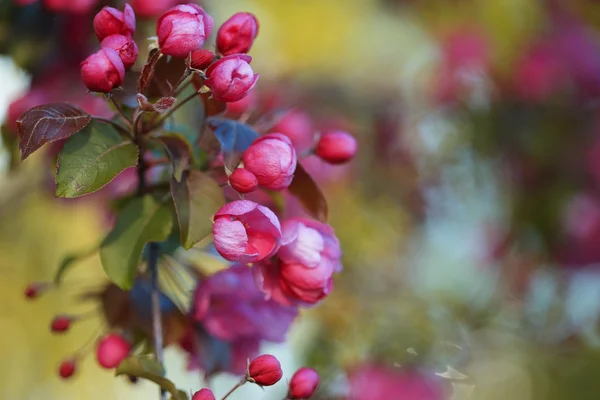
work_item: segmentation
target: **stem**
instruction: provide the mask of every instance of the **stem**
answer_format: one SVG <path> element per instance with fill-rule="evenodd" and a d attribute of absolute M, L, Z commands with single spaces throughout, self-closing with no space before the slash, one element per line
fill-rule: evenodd
<path fill-rule="evenodd" d="M 163 363 L 163 340 L 162 323 L 160 305 L 160 294 L 158 286 L 158 270 L 159 246 L 157 242 L 151 242 L 149 245 L 149 265 L 151 285 L 151 300 L 152 320 L 154 347 L 157 361 L 162 367 Z M 167 394 L 160 388 L 160 399 L 164 398 Z"/>
<path fill-rule="evenodd" d="M 175 103 L 177 104 L 169 110 L 163 114 L 161 118 L 147 130 L 149 132 L 154 130 L 160 126 L 168 117 L 176 111 L 182 106 L 189 101 L 197 97 L 199 93 L 195 91 L 194 93 L 190 94 L 190 95 L 179 102 Z"/>
<path fill-rule="evenodd" d="M 233 387 L 231 388 L 229 392 L 228 392 L 223 396 L 221 400 L 224 400 L 229 396 L 236 390 L 242 386 L 247 382 L 246 378 L 244 377 Z"/>
<path fill-rule="evenodd" d="M 111 102 L 115 107 L 117 111 L 124 119 L 130 123 L 132 122 L 130 118 L 129 119 L 126 113 L 125 113 L 120 104 L 116 101 L 112 95 L 109 95 L 109 98 Z"/>
<path fill-rule="evenodd" d="M 112 120 L 105 118 L 97 116 L 94 116 L 93 119 L 99 122 L 100 122 L 112 125 L 116 129 L 124 133 L 133 140 L 134 138 L 132 134 L 130 129 L 126 127 L 122 124 L 117 121 Z"/>

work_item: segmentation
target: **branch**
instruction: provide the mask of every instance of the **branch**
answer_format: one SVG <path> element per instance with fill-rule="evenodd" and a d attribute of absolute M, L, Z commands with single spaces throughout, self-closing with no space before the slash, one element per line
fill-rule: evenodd
<path fill-rule="evenodd" d="M 228 392 L 223 396 L 221 400 L 225 400 L 228 397 L 236 390 L 247 382 L 246 377 L 244 377 L 232 388 L 231 388 L 229 392 Z"/>

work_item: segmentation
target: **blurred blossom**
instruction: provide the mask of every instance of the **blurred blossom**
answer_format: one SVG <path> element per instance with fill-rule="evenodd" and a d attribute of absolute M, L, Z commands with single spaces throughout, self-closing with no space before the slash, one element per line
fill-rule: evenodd
<path fill-rule="evenodd" d="M 389 399 L 424 400 L 443 400 L 447 399 L 442 380 L 436 377 L 416 370 L 402 369 L 393 369 L 388 367 L 372 364 L 366 364 L 355 367 L 350 373 L 349 379 L 350 393 L 347 400 L 376 400 Z"/>

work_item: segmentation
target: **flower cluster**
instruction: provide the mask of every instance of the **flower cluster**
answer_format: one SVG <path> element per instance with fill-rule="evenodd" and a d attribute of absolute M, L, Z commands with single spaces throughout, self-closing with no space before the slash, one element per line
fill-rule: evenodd
<path fill-rule="evenodd" d="M 96 342 L 96 358 L 101 368 L 117 369 L 117 373 L 148 378 L 165 387 L 160 354 L 163 347 L 176 344 L 189 353 L 189 368 L 203 370 L 207 376 L 221 371 L 244 375 L 244 381 L 270 387 L 284 376 L 278 360 L 269 354 L 255 358 L 263 341 L 282 342 L 301 307 L 316 305 L 333 290 L 333 275 L 342 270 L 340 242 L 327 222 L 327 204 L 322 192 L 302 163 L 310 158 L 334 165 L 348 162 L 358 150 L 355 138 L 338 128 L 316 132 L 308 115 L 293 109 L 281 118 L 266 117 L 272 126 L 265 127 L 233 113 L 247 113 L 257 96 L 252 91 L 259 77 L 252 69 L 249 53 L 259 32 L 258 19 L 248 12 L 236 13 L 218 28 L 214 49 L 205 48 L 214 26 L 214 19 L 195 3 L 173 5 L 163 12 L 156 24 L 156 40 L 139 72 L 134 68 L 139 58 L 135 41 L 136 15 L 127 3 L 122 11 L 107 5 L 93 17 L 93 27 L 101 48 L 81 63 L 80 73 L 87 90 L 104 94 L 93 98 L 111 102 L 116 114 L 93 115 L 71 103 L 52 103 L 29 108 L 30 104 L 19 104 L 15 127 L 19 134 L 22 160 L 46 143 L 57 142 L 62 146 L 57 157 L 56 196 L 73 198 L 109 190 L 109 198 L 119 201 L 113 222 L 97 250 L 110 282 L 100 293 L 85 294 L 100 304 L 101 315 L 109 328 Z M 315 392 L 320 377 L 313 369 L 302 368 L 290 380 L 288 399 L 310 398 Z M 171 123 L 180 107 L 191 99 L 200 99 L 203 108 L 198 129 L 182 129 Z M 188 258 L 197 252 L 210 253 L 199 244 L 212 236 L 215 253 L 225 265 L 217 273 L 205 274 Z M 25 297 L 32 299 L 57 286 L 69 265 L 86 255 L 67 257 L 55 277 L 56 284 L 36 284 L 26 288 Z M 61 313 L 50 322 L 51 332 L 64 335 L 81 317 Z M 82 351 L 60 364 L 59 375 L 64 378 L 74 376 Z M 151 367 L 135 353 L 144 342 L 154 348 L 157 364 Z M 290 196 L 303 206 L 303 216 L 295 216 Z M 126 73 L 138 79 L 136 89 L 124 84 Z M 215 398 L 208 389 L 193 394 L 195 399 Z M 280 192 L 281 204 L 274 204 L 275 192 Z"/>

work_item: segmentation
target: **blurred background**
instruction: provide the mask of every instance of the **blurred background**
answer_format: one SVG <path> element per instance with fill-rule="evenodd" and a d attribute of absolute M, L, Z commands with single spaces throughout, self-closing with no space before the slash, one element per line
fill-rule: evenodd
<path fill-rule="evenodd" d="M 280 121 L 280 131 L 319 130 L 340 126 L 358 137 L 360 155 L 348 165 L 335 167 L 312 163 L 309 168 L 323 188 L 331 208 L 330 221 L 342 243 L 344 271 L 335 278 L 335 291 L 320 305 L 302 313 L 284 343 L 263 348 L 281 358 L 286 377 L 302 364 L 316 368 L 323 376 L 317 399 L 515 399 L 600 399 L 600 63 L 600 2 L 593 0 L 208 0 L 201 2 L 219 25 L 236 11 L 250 11 L 260 19 L 260 34 L 251 52 L 253 69 L 262 75 L 255 91 L 261 102 L 276 101 L 295 108 Z M 55 200 L 51 178 L 54 168 L 43 153 L 15 168 L 15 119 L 31 106 L 58 100 L 69 100 L 102 114 L 104 103 L 88 94 L 79 80 L 78 63 L 97 47 L 90 23 L 101 1 L 0 1 L 0 114 L 4 115 L 0 186 L 0 335 L 0 399 L 146 399 L 157 394 L 152 383 L 133 384 L 97 367 L 89 356 L 76 379 L 63 383 L 56 375 L 57 362 L 83 345 L 99 327 L 98 319 L 79 324 L 68 336 L 54 337 L 47 326 L 55 314 L 93 308 L 74 300 L 74 294 L 105 283 L 97 255 L 84 260 L 68 277 L 64 288 L 35 303 L 25 302 L 22 293 L 28 281 L 50 279 L 65 254 L 95 246 L 107 228 L 103 194 L 75 201 Z M 167 350 L 167 374 L 184 390 L 198 389 L 203 384 L 199 372 L 187 372 L 184 354 L 177 348 Z M 134 2 L 140 49 L 154 30 L 153 18 L 174 1 Z M 285 381 L 266 391 L 246 386 L 231 399 L 282 399 L 286 389 Z M 220 373 L 212 384 L 221 392 L 239 378 Z"/>

